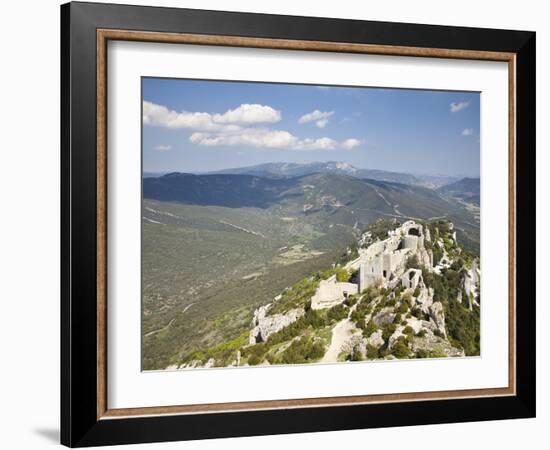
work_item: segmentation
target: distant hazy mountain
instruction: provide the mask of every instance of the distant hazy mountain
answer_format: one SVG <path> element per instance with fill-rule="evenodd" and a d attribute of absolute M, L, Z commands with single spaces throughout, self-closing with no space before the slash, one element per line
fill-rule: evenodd
<path fill-rule="evenodd" d="M 276 210 L 281 214 L 314 218 L 316 222 L 326 222 L 346 224 L 351 226 L 355 223 L 367 224 L 378 217 L 429 218 L 462 214 L 464 208 L 454 200 L 443 197 L 435 190 L 423 187 L 370 179 L 360 179 L 352 176 L 333 173 L 317 173 L 289 178 L 260 177 L 253 175 L 210 174 L 200 175 L 177 173 L 172 173 L 156 178 L 144 178 L 143 183 L 143 194 L 145 199 L 207 206 L 221 206 L 235 208 L 252 207 Z"/>
<path fill-rule="evenodd" d="M 452 183 L 459 180 L 459 177 L 455 177 L 440 175 L 421 175 L 417 174 L 415 175 L 420 181 L 419 185 L 433 189 L 437 189 L 445 185 Z"/>
<path fill-rule="evenodd" d="M 358 178 L 366 178 L 370 179 L 416 185 L 423 185 L 422 179 L 410 174 L 371 169 L 359 169 L 348 163 L 342 162 L 331 161 L 327 162 L 316 162 L 305 164 L 277 162 L 273 163 L 268 163 L 247 167 L 227 169 L 210 173 L 223 174 L 244 174 L 265 177 L 293 177 L 307 175 L 317 173 L 332 173 L 352 176 Z"/>
<path fill-rule="evenodd" d="M 168 172 L 152 172 L 144 171 L 143 174 L 143 178 L 152 178 L 161 176 L 166 174 Z"/>
<path fill-rule="evenodd" d="M 143 205 L 142 214 L 143 246 L 143 363 L 146 370 L 163 368 L 172 363 L 172 357 L 205 348 L 212 348 L 239 335 L 251 322 L 250 311 L 266 303 L 295 283 L 329 267 L 351 250 L 350 245 L 356 243 L 362 231 L 382 218 L 395 219 L 401 223 L 411 219 L 422 221 L 447 219 L 453 222 L 458 241 L 464 249 L 479 254 L 479 228 L 476 215 L 460 202 L 433 189 L 393 182 L 359 178 L 340 172 L 316 173 L 292 177 L 247 175 L 170 173 L 159 177 L 143 179 Z M 223 316 L 223 327 L 217 325 Z"/>
<path fill-rule="evenodd" d="M 438 189 L 439 192 L 443 194 L 458 198 L 466 202 L 475 204 L 479 206 L 480 204 L 480 178 L 464 178 L 457 181 L 443 186 Z"/>
<path fill-rule="evenodd" d="M 296 184 L 296 180 L 289 178 L 266 178 L 250 175 L 211 174 L 201 175 L 181 173 L 171 173 L 155 178 L 143 178 L 143 198 L 165 201 L 174 201 L 189 204 L 234 207 L 257 207 L 264 208 L 276 202 L 281 194 Z"/>

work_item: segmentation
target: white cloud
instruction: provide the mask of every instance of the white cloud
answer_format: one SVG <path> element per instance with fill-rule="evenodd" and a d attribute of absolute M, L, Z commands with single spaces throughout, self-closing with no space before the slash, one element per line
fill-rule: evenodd
<path fill-rule="evenodd" d="M 303 124 L 311 122 L 315 122 L 316 126 L 319 128 L 324 128 L 328 123 L 330 118 L 334 113 L 333 111 L 329 111 L 325 112 L 319 110 L 315 110 L 311 112 L 304 115 L 299 118 L 298 123 Z"/>
<path fill-rule="evenodd" d="M 190 141 L 196 144 L 208 146 L 232 146 L 241 145 L 272 148 L 286 148 L 294 146 L 299 139 L 286 131 L 272 130 L 260 128 L 245 128 L 237 132 L 227 133 L 204 133 L 200 132 L 194 133 L 190 136 Z"/>
<path fill-rule="evenodd" d="M 452 102 L 450 105 L 450 112 L 453 113 L 460 111 L 467 108 L 470 104 L 470 102 L 468 101 L 465 101 L 461 102 Z"/>
<path fill-rule="evenodd" d="M 329 90 L 332 88 L 329 86 L 316 86 L 317 89 L 327 91 L 325 90 Z"/>
<path fill-rule="evenodd" d="M 342 148 L 346 149 L 347 150 L 351 150 L 361 144 L 361 141 L 357 139 L 353 138 L 349 138 L 342 142 Z"/>
<path fill-rule="evenodd" d="M 330 119 L 322 119 L 316 122 L 316 126 L 319 128 L 323 128 L 328 124 L 329 120 Z"/>
<path fill-rule="evenodd" d="M 339 148 L 350 149 L 358 145 L 360 141 L 352 138 L 339 142 L 329 137 L 315 138 L 300 138 L 286 131 L 261 128 L 246 128 L 236 132 L 226 133 L 225 132 L 219 133 L 198 132 L 194 133 L 190 136 L 190 140 L 193 144 L 208 146 L 251 146 L 261 148 L 281 149 L 305 151 L 318 150 L 335 150 Z"/>
<path fill-rule="evenodd" d="M 269 106 L 254 104 L 243 104 L 233 110 L 229 110 L 222 114 L 212 114 L 204 112 L 191 112 L 183 111 L 179 112 L 171 110 L 164 106 L 145 101 L 143 103 L 143 124 L 148 125 L 159 126 L 171 129 L 187 128 L 196 130 L 211 131 L 235 131 L 239 129 L 242 124 L 246 125 L 262 123 L 273 123 L 281 120 L 281 113 Z"/>
<path fill-rule="evenodd" d="M 335 150 L 338 146 L 338 142 L 331 138 L 325 137 L 315 139 L 309 138 L 299 140 L 295 148 L 297 150 Z"/>
<path fill-rule="evenodd" d="M 471 128 L 466 128 L 462 131 L 461 135 L 464 136 L 469 136 L 473 135 L 473 129 Z"/>
<path fill-rule="evenodd" d="M 172 147 L 171 145 L 167 145 L 159 144 L 160 145 L 156 145 L 154 148 L 155 151 L 169 151 L 173 148 Z"/>
<path fill-rule="evenodd" d="M 189 138 L 191 143 L 204 146 L 249 146 L 261 148 L 296 150 L 321 150 L 352 149 L 361 143 L 358 139 L 350 138 L 340 142 L 328 137 L 314 138 L 300 138 L 287 131 L 253 126 L 264 123 L 274 123 L 281 120 L 281 112 L 274 109 L 269 106 L 256 104 L 243 104 L 222 114 L 213 114 L 202 112 L 172 111 L 165 106 L 143 101 L 143 121 L 144 125 L 157 126 L 172 129 L 189 129 L 193 131 Z M 301 117 L 299 123 L 315 122 L 317 127 L 324 128 L 334 112 L 323 112 L 316 110 Z M 171 150 L 170 146 L 158 145 L 155 149 L 161 151 Z"/>
<path fill-rule="evenodd" d="M 233 125 L 224 125 L 214 123 L 211 114 L 202 112 L 185 112 L 187 111 L 178 112 L 170 110 L 164 106 L 145 101 L 143 103 L 143 121 L 144 125 L 158 126 L 170 129 L 176 129 L 185 128 L 197 130 L 216 131 L 237 129 L 240 127 Z"/>
<path fill-rule="evenodd" d="M 226 111 L 224 114 L 214 114 L 213 119 L 214 122 L 224 124 L 228 123 L 237 124 L 246 124 L 273 123 L 281 121 L 281 113 L 269 106 L 257 104 L 241 104 L 238 108 Z"/>

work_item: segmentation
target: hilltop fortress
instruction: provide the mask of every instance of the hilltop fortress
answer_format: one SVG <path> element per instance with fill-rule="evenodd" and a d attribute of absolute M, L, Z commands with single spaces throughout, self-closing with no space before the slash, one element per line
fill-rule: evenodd
<path fill-rule="evenodd" d="M 394 230 L 388 232 L 388 238 L 382 241 L 375 242 L 365 249 L 361 248 L 357 259 L 349 263 L 346 268 L 353 270 L 359 269 L 359 288 L 360 292 L 371 286 L 376 285 L 393 288 L 401 282 L 404 288 L 416 288 L 421 278 L 417 270 L 413 269 L 405 273 L 407 259 L 414 255 L 418 258 L 418 262 L 428 268 L 433 267 L 433 253 L 425 249 L 424 242 L 431 240 L 428 228 L 424 233 L 424 228 L 413 221 L 408 221 Z M 369 239 L 368 235 L 363 239 Z"/>
<path fill-rule="evenodd" d="M 416 256 L 419 263 L 430 270 L 433 266 L 433 254 L 430 250 L 426 250 L 424 243 L 431 240 L 429 230 L 411 220 L 388 232 L 388 238 L 368 245 L 371 239 L 370 233 L 365 233 L 359 242 L 367 248 L 359 248 L 359 256 L 354 260 L 346 264 L 345 268 L 350 272 L 359 271 L 358 283 L 338 282 L 334 276 L 320 282 L 319 288 L 313 297 L 311 305 L 313 309 L 322 309 L 331 307 L 344 301 L 347 296 L 359 293 L 372 286 L 394 288 L 400 284 L 405 288 L 411 288 L 424 287 L 421 270 L 412 268 L 406 269 L 408 257 Z"/>
<path fill-rule="evenodd" d="M 442 267 L 447 267 L 450 262 L 441 238 L 432 242 L 429 229 L 412 220 L 410 220 L 387 232 L 387 236 L 384 240 L 374 239 L 370 231 L 363 233 L 359 240 L 358 257 L 344 266 L 348 274 L 354 274 L 353 280 L 339 281 L 335 273 L 326 279 L 322 279 L 311 299 L 311 310 L 326 310 L 341 304 L 349 297 L 362 293 L 372 287 L 378 289 L 384 288 L 391 291 L 390 297 L 399 302 L 406 302 L 409 308 L 416 308 L 424 314 L 422 319 L 411 317 L 405 320 L 406 324 L 397 326 L 389 341 L 388 346 L 392 347 L 400 336 L 404 336 L 403 331 L 408 325 L 416 333 L 423 329 L 432 340 L 437 339 L 434 334 L 446 340 L 445 314 L 441 302 L 434 302 L 434 289 L 424 284 L 421 267 L 430 272 L 439 273 Z M 306 312 L 302 308 L 293 309 L 284 314 L 268 315 L 272 304 L 268 304 L 256 310 L 249 338 L 250 345 L 266 341 L 269 336 L 295 321 Z M 378 313 L 366 316 L 365 320 L 372 320 L 379 328 L 395 319 L 396 313 L 393 307 L 384 307 Z M 361 341 L 361 346 L 372 345 L 379 347 L 383 342 L 381 329 L 369 338 Z M 441 249 L 443 256 L 435 267 L 432 248 L 436 245 Z M 471 284 L 474 291 L 478 280 L 476 267 L 472 269 Z M 464 354 L 447 344 L 446 354 L 455 356 Z M 401 289 L 402 294 L 395 295 L 396 288 Z M 451 239 L 456 243 L 454 232 Z"/>
<path fill-rule="evenodd" d="M 185 367 L 209 367 L 222 361 L 227 366 L 315 362 L 359 361 L 369 359 L 453 357 L 479 355 L 480 260 L 460 247 L 453 224 L 445 220 L 424 224 L 410 220 L 400 225 L 396 221 L 376 222 L 358 237 L 357 257 L 343 265 L 333 264 L 332 268 L 312 275 L 286 288 L 269 303 L 255 309 L 248 332 L 238 338 L 243 341 L 235 348 L 235 339 L 216 353 L 212 352 L 187 362 Z M 457 332 L 456 321 L 462 321 L 464 327 Z"/>

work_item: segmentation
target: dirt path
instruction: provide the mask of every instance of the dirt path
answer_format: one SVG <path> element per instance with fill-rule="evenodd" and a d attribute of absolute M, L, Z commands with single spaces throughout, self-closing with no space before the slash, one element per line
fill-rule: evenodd
<path fill-rule="evenodd" d="M 172 325 L 175 320 L 175 318 L 174 318 L 165 326 L 159 329 L 155 330 L 152 331 L 145 334 L 145 337 L 148 337 L 166 330 Z"/>
<path fill-rule="evenodd" d="M 323 363 L 328 363 L 337 362 L 338 356 L 342 350 L 343 345 L 346 343 L 353 334 L 352 332 L 355 328 L 354 323 L 348 318 L 346 318 L 336 324 L 332 331 L 332 336 L 331 343 L 327 351 L 324 356 L 320 362 Z"/>
<path fill-rule="evenodd" d="M 378 196 L 391 208 L 392 208 L 395 214 L 401 217 L 403 217 L 403 214 L 397 209 L 398 205 L 394 205 L 388 201 L 384 195 L 377 190 L 379 189 L 373 188 Z"/>
<path fill-rule="evenodd" d="M 183 309 L 182 314 L 184 313 L 196 303 L 197 302 L 194 302 L 190 304 Z"/>
<path fill-rule="evenodd" d="M 245 228 L 231 223 L 223 220 L 219 220 L 218 222 L 225 225 L 233 228 L 243 232 L 247 233 L 264 238 L 265 240 L 266 236 L 259 232 L 258 232 L 251 230 Z"/>
<path fill-rule="evenodd" d="M 173 318 L 168 324 L 163 327 L 160 328 L 152 331 L 145 334 L 145 338 L 156 334 L 166 330 L 173 324 L 176 319 L 177 318 Z M 185 307 L 182 312 L 182 314 L 186 312 L 189 308 L 193 306 L 196 302 L 193 302 Z"/>

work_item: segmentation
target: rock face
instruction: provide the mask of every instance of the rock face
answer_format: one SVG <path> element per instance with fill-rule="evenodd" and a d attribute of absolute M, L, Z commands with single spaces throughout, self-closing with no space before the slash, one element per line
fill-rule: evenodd
<path fill-rule="evenodd" d="M 433 357 L 464 357 L 464 351 L 453 347 L 448 340 L 442 338 L 429 333 L 428 333 L 423 337 L 414 337 L 411 341 L 411 349 L 413 352 L 424 351 L 428 353 Z"/>
<path fill-rule="evenodd" d="M 441 302 L 434 302 L 429 308 L 429 314 L 431 319 L 434 323 L 437 329 L 441 335 L 446 337 L 445 322 L 445 317 L 444 310 L 443 306 Z"/>
<path fill-rule="evenodd" d="M 442 240 L 438 239 L 436 242 L 436 245 L 439 246 L 443 253 L 443 254 L 439 261 L 437 261 L 437 265 L 433 269 L 435 273 L 440 274 L 443 269 L 446 269 L 450 267 L 453 261 L 449 258 L 449 255 L 448 255 Z"/>
<path fill-rule="evenodd" d="M 264 318 L 271 307 L 272 303 L 268 303 L 268 304 L 261 306 L 254 311 L 253 320 L 252 318 L 251 326 L 254 327 L 258 325 L 260 321 Z"/>
<path fill-rule="evenodd" d="M 396 315 L 393 307 L 385 307 L 378 313 L 372 317 L 372 321 L 379 327 L 381 327 L 387 324 L 392 323 Z"/>
<path fill-rule="evenodd" d="M 391 359 L 400 358 L 452 357 L 465 356 L 461 341 L 447 338 L 445 310 L 442 303 L 434 300 L 434 288 L 438 285 L 430 283 L 439 276 L 442 283 L 446 282 L 447 271 L 462 249 L 456 245 L 456 235 L 450 233 L 452 225 L 445 232 L 436 227 L 429 232 L 431 224 L 425 227 L 413 221 L 409 221 L 388 232 L 386 239 L 373 241 L 371 233 L 365 232 L 358 241 L 360 245 L 358 258 L 344 265 L 348 272 L 359 271 L 357 279 L 358 283 L 338 282 L 335 275 L 321 281 L 310 303 L 312 310 L 331 308 L 342 303 L 348 296 L 353 295 L 353 301 L 346 302 L 347 317 L 333 326 L 333 340 L 340 328 L 347 330 L 338 343 L 335 355 L 331 355 L 335 361 L 339 353 L 349 353 L 348 358 L 352 361 L 377 358 Z M 305 314 L 306 304 L 282 314 L 269 314 L 272 303 L 259 308 L 255 311 L 249 336 L 249 345 L 265 342 L 274 333 L 288 326 Z M 462 279 L 455 300 L 471 307 L 479 297 L 480 273 L 477 260 L 466 255 Z M 437 253 L 442 256 L 435 267 L 432 249 L 440 248 Z M 285 351 L 286 347 L 282 346 L 276 351 Z M 234 365 L 241 364 L 238 356 Z M 305 335 L 312 332 L 309 328 Z"/>
<path fill-rule="evenodd" d="M 423 321 L 413 317 L 406 319 L 406 323 L 405 327 L 410 326 L 413 330 L 415 334 L 421 331 L 424 326 Z"/>
<path fill-rule="evenodd" d="M 416 305 L 418 305 L 423 312 L 427 314 L 429 313 L 429 309 L 433 302 L 434 290 L 432 288 L 420 287 L 420 293 L 415 300 Z"/>
<path fill-rule="evenodd" d="M 262 342 L 265 342 L 269 336 L 294 322 L 299 318 L 304 315 L 305 312 L 303 308 L 297 308 L 289 311 L 285 314 L 276 314 L 272 316 L 266 316 L 267 310 L 254 315 L 255 319 L 254 326 L 250 332 L 249 337 L 249 344 L 251 345 Z"/>
<path fill-rule="evenodd" d="M 382 330 L 378 330 L 373 333 L 367 338 L 365 340 L 365 344 L 367 345 L 371 345 L 377 348 L 380 348 L 385 342 L 383 338 L 382 337 Z"/>
<path fill-rule="evenodd" d="M 326 280 L 321 280 L 318 289 L 311 299 L 311 308 L 315 310 L 320 309 L 329 308 L 334 306 L 343 302 L 348 295 L 353 295 L 358 293 L 358 285 L 353 283 L 343 282 L 338 282 L 335 274 Z"/>
<path fill-rule="evenodd" d="M 479 306 L 476 299 L 478 295 L 479 291 L 479 282 L 480 276 L 479 271 L 474 260 L 471 267 L 469 268 L 464 275 L 463 285 L 464 289 L 466 295 L 469 308 L 472 309 L 472 305 L 475 304 Z"/>

